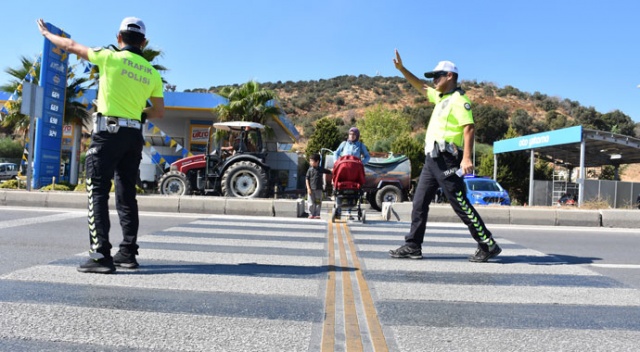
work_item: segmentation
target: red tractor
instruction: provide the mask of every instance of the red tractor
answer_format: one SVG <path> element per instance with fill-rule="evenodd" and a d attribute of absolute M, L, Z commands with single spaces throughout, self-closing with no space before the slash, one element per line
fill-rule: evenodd
<path fill-rule="evenodd" d="M 214 133 L 209 129 L 209 138 L 205 153 L 181 159 L 171 164 L 170 171 L 164 174 L 159 181 L 159 193 L 167 195 L 176 195 L 207 194 L 231 197 L 249 198 L 266 197 L 270 189 L 268 176 L 270 169 L 266 162 L 267 151 L 263 146 L 262 135 L 265 125 L 253 122 L 236 121 L 232 122 L 222 122 L 213 124 Z"/>

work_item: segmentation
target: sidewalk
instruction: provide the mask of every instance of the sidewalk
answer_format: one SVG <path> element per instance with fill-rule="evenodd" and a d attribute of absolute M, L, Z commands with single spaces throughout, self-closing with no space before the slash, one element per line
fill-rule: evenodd
<path fill-rule="evenodd" d="M 544 226 L 570 226 L 640 228 L 640 210 L 634 209 L 627 210 L 613 209 L 587 210 L 572 208 L 497 206 L 477 206 L 477 210 L 487 224 L 537 225 Z M 137 197 L 140 211 L 158 212 L 264 216 L 293 218 L 303 216 L 306 208 L 304 200 L 274 199 L 249 199 L 203 196 L 185 196 L 140 195 Z M 0 190 L 0 206 L 18 206 L 56 208 L 73 208 L 84 209 L 87 205 L 87 197 L 85 193 L 73 192 L 48 192 L 16 190 Z M 382 220 L 410 222 L 412 202 L 402 202 L 383 206 Z M 459 222 L 458 218 L 449 205 L 434 204 L 430 206 L 429 220 L 437 222 Z M 328 213 L 334 202 L 323 202 L 323 216 Z M 378 213 L 366 205 L 362 208 L 370 215 Z M 115 210 L 115 197 L 110 197 L 110 207 Z"/>

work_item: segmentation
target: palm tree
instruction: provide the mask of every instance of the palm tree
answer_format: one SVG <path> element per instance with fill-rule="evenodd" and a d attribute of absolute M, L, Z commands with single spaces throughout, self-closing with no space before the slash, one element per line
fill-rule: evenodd
<path fill-rule="evenodd" d="M 83 86 L 89 80 L 86 78 L 75 78 L 70 67 L 67 74 L 67 86 L 65 98 L 65 109 L 63 119 L 64 123 L 72 123 L 81 124 L 84 122 L 89 122 L 90 115 L 84 106 L 75 100 L 84 93 L 85 89 Z M 40 72 L 40 66 L 36 65 L 35 70 L 33 64 L 27 57 L 21 56 L 21 65 L 17 68 L 9 68 L 4 71 L 14 78 L 8 83 L 0 86 L 0 90 L 7 92 L 13 92 L 17 91 L 20 97 L 22 94 L 19 88 L 27 76 L 30 75 L 33 84 L 38 84 L 38 80 Z M 10 111 L 4 118 L 1 125 L 7 128 L 13 130 L 14 134 L 22 134 L 26 136 L 30 121 L 29 116 L 20 114 L 21 100 L 17 100 L 11 107 Z"/>
<path fill-rule="evenodd" d="M 153 64 L 154 60 L 159 57 L 163 57 L 163 53 L 159 50 L 157 50 L 145 47 L 143 50 L 143 57 L 149 61 L 152 65 L 161 75 L 162 77 L 162 73 L 163 73 L 168 70 L 165 66 L 157 64 Z M 163 84 L 167 84 L 167 82 L 163 76 L 162 79 Z"/>
<path fill-rule="evenodd" d="M 65 107 L 63 119 L 65 124 L 76 124 L 88 126 L 91 122 L 90 115 L 87 107 L 78 101 L 78 98 L 84 95 L 86 89 L 84 86 L 90 80 L 86 77 L 82 77 L 78 78 L 74 77 L 70 74 L 68 74 L 65 102 Z"/>
<path fill-rule="evenodd" d="M 38 84 L 38 79 L 40 71 L 40 66 L 36 64 L 34 72 L 34 62 L 30 59 L 22 55 L 20 59 L 21 63 L 17 68 L 9 68 L 5 69 L 5 73 L 9 74 L 12 78 L 9 82 L 0 86 L 0 90 L 9 93 L 17 92 L 18 96 L 22 96 L 21 87 L 26 77 L 30 75 L 32 84 Z M 11 131 L 15 134 L 21 134 L 26 135 L 29 125 L 29 116 L 20 113 L 21 104 L 21 100 L 16 100 L 11 104 L 7 114 L 2 118 L 1 126 Z"/>
<path fill-rule="evenodd" d="M 218 114 L 220 121 L 244 121 L 257 122 L 264 125 L 268 119 L 275 115 L 276 116 L 280 114 L 280 109 L 273 103 L 277 98 L 277 94 L 273 91 L 266 89 L 262 89 L 256 81 L 250 81 L 239 87 L 226 86 L 217 93 L 228 100 L 228 104 L 216 106 L 213 110 Z"/>
<path fill-rule="evenodd" d="M 64 124 L 85 125 L 90 125 L 90 115 L 85 106 L 78 102 L 77 98 L 83 95 L 85 90 L 84 86 L 88 80 L 87 78 L 75 78 L 70 66 L 67 73 L 67 85 L 65 97 L 65 109 L 63 115 Z M 27 58 L 23 56 L 20 60 L 22 64 L 17 68 L 10 68 L 4 71 L 15 78 L 5 85 L 0 86 L 1 90 L 9 92 L 17 92 L 21 96 L 21 89 L 18 89 L 27 78 L 28 76 L 33 84 L 37 84 L 40 73 L 40 65 L 35 65 Z M 2 126 L 15 135 L 22 135 L 22 144 L 26 146 L 26 141 L 30 124 L 30 117 L 20 113 L 22 101 L 19 99 L 10 106 L 9 112 L 2 121 Z"/>

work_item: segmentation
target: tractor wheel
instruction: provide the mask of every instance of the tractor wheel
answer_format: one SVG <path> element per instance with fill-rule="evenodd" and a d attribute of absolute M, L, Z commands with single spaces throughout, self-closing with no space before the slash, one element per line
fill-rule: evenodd
<path fill-rule="evenodd" d="M 393 185 L 386 185 L 376 192 L 376 203 L 379 208 L 382 209 L 382 202 L 391 202 L 393 203 L 398 202 L 402 202 L 403 198 L 402 191 L 397 186 Z"/>
<path fill-rule="evenodd" d="M 372 191 L 371 192 L 367 192 L 366 197 L 367 200 L 371 207 L 372 208 L 375 210 L 380 211 L 381 209 L 380 205 L 379 207 L 376 201 L 376 193 L 378 192 Z"/>
<path fill-rule="evenodd" d="M 171 171 L 164 174 L 159 181 L 159 193 L 165 195 L 190 195 L 192 191 L 191 184 L 185 174 L 178 171 Z"/>
<path fill-rule="evenodd" d="M 267 191 L 267 187 L 268 179 L 265 170 L 260 166 L 253 162 L 247 161 L 240 161 L 228 167 L 223 176 L 221 181 L 222 187 L 222 194 L 227 197 L 251 198 L 264 197 Z"/>

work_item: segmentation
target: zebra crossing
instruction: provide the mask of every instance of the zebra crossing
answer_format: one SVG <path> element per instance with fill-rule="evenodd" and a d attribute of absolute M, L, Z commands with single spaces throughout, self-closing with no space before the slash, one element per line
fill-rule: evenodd
<path fill-rule="evenodd" d="M 504 252 L 490 263 L 469 263 L 467 258 L 476 248 L 466 229 L 458 224 L 430 224 L 423 247 L 423 260 L 390 259 L 387 252 L 401 244 L 410 224 L 376 221 L 330 223 L 317 220 L 212 215 L 139 237 L 141 267 L 136 270 L 119 269 L 115 275 L 78 274 L 75 267 L 86 258 L 86 253 L 0 275 L 0 350 L 95 351 L 513 351 L 634 351 L 640 336 L 640 292 L 581 265 L 571 265 L 551 256 L 497 237 Z"/>
<path fill-rule="evenodd" d="M 488 263 L 470 263 L 466 259 L 476 247 L 462 224 L 437 224 L 429 226 L 423 249 L 423 260 L 388 260 L 385 250 L 402 244 L 401 237 L 408 232 L 408 224 L 399 227 L 389 223 L 372 227 L 351 225 L 351 231 L 358 246 L 358 253 L 376 304 L 378 317 L 396 351 L 629 351 L 636 350 L 636 342 L 640 336 L 640 292 L 599 274 L 582 265 L 570 265 L 557 258 L 497 237 L 504 253 Z"/>

